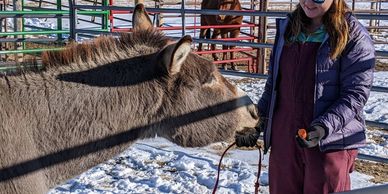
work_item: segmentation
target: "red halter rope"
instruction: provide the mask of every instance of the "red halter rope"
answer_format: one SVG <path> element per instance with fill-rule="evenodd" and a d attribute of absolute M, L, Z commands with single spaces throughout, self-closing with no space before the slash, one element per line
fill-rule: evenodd
<path fill-rule="evenodd" d="M 226 149 L 221 156 L 219 163 L 218 168 L 217 176 L 214 188 L 212 194 L 215 194 L 218 186 L 219 178 L 221 167 L 221 163 L 224 156 L 228 150 L 236 144 L 235 142 L 234 142 L 226 148 Z M 258 194 L 260 183 L 259 184 L 259 179 L 261 171 L 262 154 L 261 150 L 261 146 L 257 144 L 257 145 L 259 149 L 259 156 L 258 171 L 257 178 L 255 184 L 255 194 Z"/>

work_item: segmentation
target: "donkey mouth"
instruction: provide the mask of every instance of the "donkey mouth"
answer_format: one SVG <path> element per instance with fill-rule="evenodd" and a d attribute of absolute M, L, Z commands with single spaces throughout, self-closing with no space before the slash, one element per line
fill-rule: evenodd
<path fill-rule="evenodd" d="M 225 21 L 225 19 L 226 15 L 218 15 L 216 18 L 216 22 L 220 25 L 222 25 Z"/>

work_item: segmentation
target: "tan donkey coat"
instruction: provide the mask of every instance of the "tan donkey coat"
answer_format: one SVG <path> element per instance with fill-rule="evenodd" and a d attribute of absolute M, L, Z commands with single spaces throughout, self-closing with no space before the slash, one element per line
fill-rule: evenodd
<path fill-rule="evenodd" d="M 225 79 L 211 62 L 190 52 L 191 38 L 187 35 L 175 43 L 153 28 L 143 5 L 139 3 L 136 7 L 133 17 L 135 32 L 128 34 L 122 34 L 120 38 L 104 36 L 82 44 L 73 44 L 63 51 L 43 53 L 43 58 L 45 70 L 38 72 L 23 72 L 18 75 L 0 76 L 0 193 L 44 193 L 58 184 L 108 159 L 121 152 L 137 139 L 153 137 L 157 135 L 183 146 L 203 146 L 213 142 L 222 141 L 232 137 L 235 131 L 245 127 L 254 127 L 258 121 L 257 113 L 251 101 Z"/>

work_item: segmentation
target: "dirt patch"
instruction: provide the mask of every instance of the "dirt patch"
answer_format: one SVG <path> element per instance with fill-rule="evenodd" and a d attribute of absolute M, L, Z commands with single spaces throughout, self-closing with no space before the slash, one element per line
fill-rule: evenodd
<path fill-rule="evenodd" d="M 376 68 L 375 66 L 376 71 L 388 71 L 388 64 L 383 62 L 379 60 L 376 60 Z"/>
<path fill-rule="evenodd" d="M 228 81 L 229 81 L 233 83 L 234 85 L 243 84 L 247 84 L 256 83 L 258 82 L 258 78 L 250 78 L 234 79 L 228 79 L 227 77 Z"/>
<path fill-rule="evenodd" d="M 384 137 L 380 136 L 372 136 L 371 139 L 375 142 L 380 145 L 385 143 L 385 141 L 386 141 Z"/>
<path fill-rule="evenodd" d="M 369 175 L 375 177 L 370 180 L 371 181 L 374 183 L 387 183 L 388 181 L 388 164 L 378 163 L 365 161 L 363 160 L 356 160 L 355 165 L 355 170 L 361 173 Z"/>
<path fill-rule="evenodd" d="M 213 153 L 218 154 L 216 155 L 222 156 L 223 153 L 226 149 L 232 142 L 232 141 L 229 142 L 228 140 L 228 143 L 226 143 L 224 142 L 211 145 L 210 147 L 213 151 Z M 225 156 L 229 156 L 231 154 L 227 152 L 225 155 Z M 235 148 L 230 148 L 233 149 Z"/>
<path fill-rule="evenodd" d="M 371 131 L 373 131 L 377 130 L 382 132 L 386 132 L 387 131 L 380 127 L 377 127 L 367 126 L 367 129 Z"/>
<path fill-rule="evenodd" d="M 229 145 L 233 143 L 234 140 L 229 140 L 231 141 L 220 143 L 214 144 L 210 147 L 213 151 L 216 154 L 220 156 L 222 155 L 225 150 L 226 150 Z M 256 150 L 259 148 L 255 147 L 240 147 L 234 146 L 224 155 L 226 156 L 230 155 L 229 151 L 234 150 Z M 264 142 L 262 140 L 258 140 L 258 146 L 259 144 L 262 148 L 264 144 Z"/>
<path fill-rule="evenodd" d="M 376 144 L 381 145 L 385 145 L 387 141 L 388 135 L 388 131 L 387 133 L 386 129 L 381 128 L 377 127 L 373 127 L 367 126 L 367 132 L 368 138 L 369 138 L 375 142 Z"/>

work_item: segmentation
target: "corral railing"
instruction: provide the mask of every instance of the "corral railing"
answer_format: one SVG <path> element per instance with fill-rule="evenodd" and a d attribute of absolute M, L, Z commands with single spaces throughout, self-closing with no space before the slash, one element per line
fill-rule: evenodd
<path fill-rule="evenodd" d="M 57 18 L 57 29 L 41 29 L 33 32 L 25 30 L 23 24 L 23 30 L 19 32 L 0 32 L 0 36 L 16 36 L 13 38 L 1 38 L 0 42 L 24 42 L 38 42 L 57 41 L 65 34 L 70 33 L 70 37 L 76 40 L 77 34 L 99 34 L 103 32 L 109 33 L 123 31 L 128 31 L 131 29 L 117 28 L 113 22 L 114 14 L 130 13 L 134 7 L 113 6 L 113 0 L 109 0 L 110 7 L 107 0 L 101 0 L 101 3 L 96 3 L 98 0 L 94 0 L 94 5 L 77 5 L 75 0 L 68 1 L 70 8 L 62 4 L 61 0 L 56 0 L 56 3 L 51 4 L 56 5 L 56 9 L 50 9 L 23 5 L 23 10 L 19 11 L 4 11 L 0 12 L 0 18 L 8 17 L 11 18 L 26 18 L 30 17 L 39 18 Z M 254 18 L 265 18 L 284 17 L 289 11 L 263 11 L 253 10 L 233 11 L 204 10 L 192 9 L 187 9 L 187 5 L 199 5 L 200 0 L 186 1 L 181 2 L 179 9 L 163 8 L 146 8 L 149 12 L 157 14 L 172 13 L 180 14 L 181 26 L 167 27 L 162 25 L 161 30 L 175 30 L 180 29 L 184 35 L 187 30 L 194 29 L 194 34 L 197 29 L 217 26 L 202 26 L 197 25 L 191 26 L 186 25 L 186 17 L 196 17 L 201 14 L 214 15 L 239 15 L 248 16 Z M 256 40 L 255 37 L 268 36 L 264 34 L 256 35 L 249 34 L 244 41 L 218 40 L 206 40 L 194 39 L 196 43 L 207 43 L 246 47 L 254 48 L 258 50 L 264 50 L 269 49 L 273 46 L 265 40 Z M 359 19 L 372 20 L 379 22 L 384 20 L 388 21 L 386 11 L 381 8 L 382 0 L 372 2 L 376 9 L 372 10 L 355 10 L 356 15 Z M 79 15 L 90 15 L 103 17 L 101 24 L 101 29 L 96 29 L 92 30 L 78 27 L 76 23 L 80 20 Z M 241 4 L 245 4 L 256 10 L 263 2 L 267 2 L 266 7 L 271 8 L 271 4 L 281 4 L 290 6 L 290 10 L 294 8 L 298 1 L 292 0 L 281 2 L 269 2 L 265 0 L 261 1 L 252 0 L 249 2 L 245 1 Z M 265 58 L 259 58 L 257 55 L 254 59 L 257 65 L 256 70 L 251 72 L 265 73 L 266 67 Z M 34 35 L 43 35 L 47 34 L 57 34 L 59 39 L 38 39 L 26 38 L 23 36 Z M 0 51 L 0 54 L 13 53 L 30 53 L 36 51 L 33 49 L 23 49 L 20 51 L 16 50 L 8 51 Z M 252 28 L 261 28 L 255 19 L 248 23 L 241 25 L 241 27 Z M 62 19 L 70 17 L 70 29 L 62 29 Z M 173 5 L 169 3 L 159 0 L 155 2 L 155 7 L 161 7 L 161 5 Z M 376 51 L 377 56 L 382 57 L 388 57 L 387 51 Z M 41 4 L 43 0 L 28 0 Z M 352 7 L 355 7 L 357 1 L 352 1 Z M 240 52 L 247 51 L 240 49 L 235 52 Z M 37 49 L 37 53 L 45 49 Z M 269 23 L 267 28 L 273 28 Z M 378 12 L 375 10 L 379 7 Z M 209 51 L 212 52 L 220 52 L 218 51 Z"/>
<path fill-rule="evenodd" d="M 225 11 L 204 9 L 200 10 L 196 9 L 184 9 L 162 8 L 147 8 L 147 11 L 154 13 L 178 13 L 182 15 L 182 20 L 186 20 L 185 19 L 184 15 L 190 14 L 194 14 L 219 15 L 240 15 L 245 16 L 268 17 L 284 17 L 290 12 L 279 12 L 275 11 L 271 12 L 253 11 Z M 73 5 L 73 9 L 70 10 L 74 12 L 73 15 L 75 16 L 79 13 L 79 9 L 97 9 L 106 10 L 125 11 L 132 12 L 135 7 L 111 6 L 102 6 L 80 5 Z M 256 48 L 272 48 L 272 44 L 260 44 L 237 41 L 208 40 L 203 40 L 195 39 L 196 42 L 213 43 L 219 43 L 229 45 L 244 46 L 248 46 Z M 69 36 L 76 39 L 78 33 L 83 33 L 100 34 L 100 31 L 79 29 L 78 30 L 76 22 L 76 17 L 70 20 L 74 29 Z M 377 15 L 367 14 L 356 14 L 356 17 L 360 19 L 377 20 L 388 20 L 388 14 L 381 14 Z M 377 56 L 388 56 L 388 51 L 376 51 Z M 182 35 L 184 35 L 187 29 L 184 25 L 180 28 L 182 31 Z M 201 29 L 198 26 L 197 29 Z M 182 22 L 183 25 L 185 22 Z M 184 4 L 181 5 L 184 6 Z"/>
<path fill-rule="evenodd" d="M 56 0 L 52 2 L 40 0 L 22 0 L 19 8 L 16 7 L 18 6 L 15 2 L 8 6 L 12 7 L 13 11 L 7 10 L 4 6 L 0 13 L 1 22 L 0 29 L 0 55 L 19 54 L 33 54 L 48 50 L 60 50 L 68 40 L 67 38 L 70 33 L 70 28 L 63 28 L 63 21 L 69 19 L 69 6 L 63 4 L 62 0 Z M 101 22 L 101 28 L 107 30 L 108 30 L 108 19 L 109 11 L 93 10 L 81 10 L 77 13 L 79 14 L 93 17 L 98 16 L 102 17 Z M 45 19 L 47 23 L 54 22 L 55 29 L 51 28 L 41 27 L 24 23 L 27 18 Z M 21 44 L 21 48 L 10 48 L 8 44 Z M 7 24 L 7 19 L 14 20 L 13 25 Z M 50 4 L 50 8 L 42 7 L 42 3 Z M 102 5 L 107 5 L 108 0 L 102 0 Z M 16 21 L 22 21 L 16 25 Z M 43 38 L 39 36 L 46 36 Z M 53 21 L 49 19 L 55 19 Z"/>

